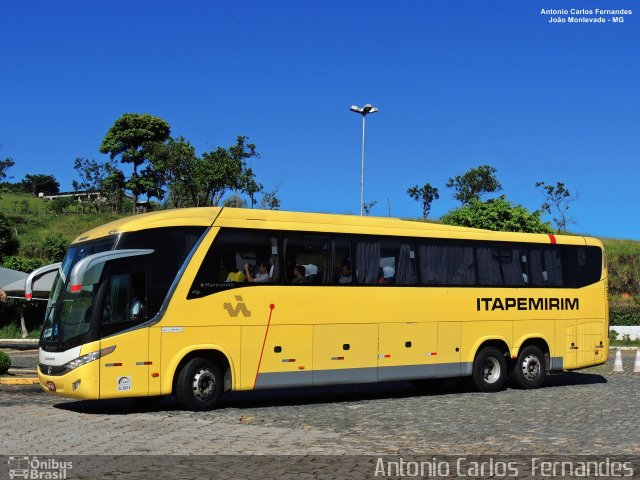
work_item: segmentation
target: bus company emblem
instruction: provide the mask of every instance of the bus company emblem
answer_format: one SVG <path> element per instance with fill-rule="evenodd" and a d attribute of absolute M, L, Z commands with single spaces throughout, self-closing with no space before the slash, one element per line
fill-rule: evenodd
<path fill-rule="evenodd" d="M 238 302 L 234 308 L 231 303 L 225 302 L 223 305 L 230 317 L 234 318 L 238 317 L 240 312 L 245 317 L 251 317 L 251 312 L 247 308 L 241 296 L 235 296 L 235 300 Z"/>

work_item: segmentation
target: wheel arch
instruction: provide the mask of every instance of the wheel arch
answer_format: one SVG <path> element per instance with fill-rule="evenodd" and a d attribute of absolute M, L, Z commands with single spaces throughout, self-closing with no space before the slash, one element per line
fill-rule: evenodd
<path fill-rule="evenodd" d="M 512 361 L 515 361 L 520 351 L 529 346 L 535 346 L 539 348 L 542 352 L 545 358 L 546 369 L 548 372 L 551 368 L 551 350 L 548 341 L 544 337 L 540 336 L 532 336 L 522 340 L 522 341 L 518 347 L 517 354 L 512 356 Z"/>
<path fill-rule="evenodd" d="M 474 352 L 473 361 L 477 358 L 479 352 L 483 349 L 487 347 L 494 347 L 501 351 L 507 358 L 510 354 L 510 348 L 506 339 L 497 336 L 490 338 L 484 338 L 480 340 L 473 350 Z"/>
<path fill-rule="evenodd" d="M 224 387 L 223 391 L 227 391 L 233 389 L 233 382 L 236 377 L 235 372 L 234 365 L 228 352 L 216 345 L 196 345 L 177 353 L 170 364 L 167 374 L 163 380 L 163 386 L 162 390 L 164 394 L 171 394 L 175 392 L 176 384 L 179 373 L 185 364 L 192 359 L 199 357 L 205 358 L 217 364 L 222 369 L 224 376 Z"/>

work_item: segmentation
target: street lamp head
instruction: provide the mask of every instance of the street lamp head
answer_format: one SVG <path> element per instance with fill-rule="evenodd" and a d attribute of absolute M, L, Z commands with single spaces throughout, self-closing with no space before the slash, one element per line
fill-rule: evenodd
<path fill-rule="evenodd" d="M 361 108 L 354 105 L 350 107 L 350 110 L 355 113 L 358 113 L 364 116 L 365 116 L 370 113 L 375 113 L 379 110 L 370 104 L 365 104 L 365 106 Z"/>

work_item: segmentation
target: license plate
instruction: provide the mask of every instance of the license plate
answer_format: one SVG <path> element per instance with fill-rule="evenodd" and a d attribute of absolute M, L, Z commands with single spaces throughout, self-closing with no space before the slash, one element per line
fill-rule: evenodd
<path fill-rule="evenodd" d="M 48 381 L 47 383 L 47 387 L 49 391 L 54 392 L 56 391 L 56 387 L 54 383 L 55 382 Z"/>

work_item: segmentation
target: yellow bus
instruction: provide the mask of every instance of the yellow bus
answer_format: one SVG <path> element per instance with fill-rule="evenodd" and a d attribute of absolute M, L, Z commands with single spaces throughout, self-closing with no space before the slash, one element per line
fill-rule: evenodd
<path fill-rule="evenodd" d="M 58 271 L 47 309 L 39 350 L 39 382 L 46 391 L 67 397 L 89 399 L 175 395 L 184 408 L 198 410 L 212 409 L 224 391 L 405 380 L 416 381 L 469 376 L 479 391 L 503 390 L 507 381 L 519 388 L 539 388 L 547 373 L 604 364 L 608 354 L 607 270 L 601 241 L 587 237 L 497 232 L 386 218 L 209 207 L 170 210 L 129 217 L 92 230 L 74 239 L 62 263 L 48 267 Z"/>

